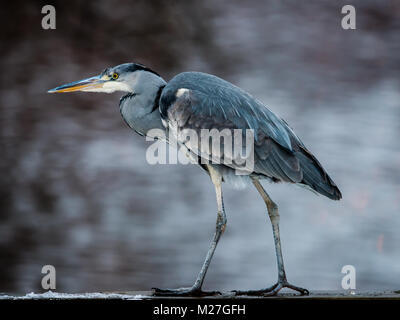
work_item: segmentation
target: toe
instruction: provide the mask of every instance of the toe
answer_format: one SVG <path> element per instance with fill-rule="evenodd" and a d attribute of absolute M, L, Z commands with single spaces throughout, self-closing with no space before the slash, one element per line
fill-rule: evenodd
<path fill-rule="evenodd" d="M 213 291 L 207 292 L 200 290 L 202 289 L 194 288 L 188 288 L 170 289 L 166 289 L 152 288 L 154 297 L 155 296 L 191 296 L 195 297 L 206 296 L 211 296 L 220 295 L 222 294 L 218 291 Z"/>

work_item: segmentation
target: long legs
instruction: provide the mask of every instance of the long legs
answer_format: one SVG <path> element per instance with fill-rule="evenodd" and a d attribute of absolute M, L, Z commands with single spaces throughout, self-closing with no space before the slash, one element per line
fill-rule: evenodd
<path fill-rule="evenodd" d="M 281 246 L 279 227 L 279 216 L 278 207 L 272 200 L 261 184 L 258 180 L 253 178 L 252 180 L 254 185 L 262 197 L 267 207 L 268 214 L 272 225 L 278 269 L 278 282 L 274 285 L 272 287 L 260 290 L 242 291 L 236 291 L 236 295 L 274 295 L 278 293 L 281 289 L 285 287 L 290 288 L 296 291 L 300 292 L 301 295 L 305 295 L 309 293 L 308 290 L 301 288 L 295 286 L 288 283 L 285 271 Z"/>
<path fill-rule="evenodd" d="M 201 290 L 204 280 L 206 274 L 212 258 L 218 243 L 225 229 L 227 221 L 224 209 L 222 193 L 222 176 L 212 166 L 208 166 L 209 173 L 212 181 L 215 187 L 217 203 L 217 207 L 218 209 L 217 214 L 216 229 L 204 262 L 195 282 L 193 286 L 189 288 L 169 289 L 161 289 L 153 288 L 154 292 L 154 295 L 181 296 L 198 296 L 207 295 L 218 294 L 218 292 L 204 292 Z"/>
<path fill-rule="evenodd" d="M 217 214 L 216 229 L 209 249 L 201 269 L 193 286 L 189 288 L 169 289 L 160 289 L 154 288 L 154 295 L 181 296 L 200 296 L 218 294 L 218 292 L 205 292 L 201 290 L 205 276 L 218 243 L 225 229 L 227 220 L 224 209 L 222 193 L 222 177 L 213 167 L 208 166 L 211 179 L 215 187 L 218 211 Z M 253 183 L 256 188 L 262 197 L 267 207 L 268 214 L 272 225 L 277 261 L 278 269 L 278 282 L 271 287 L 259 290 L 241 291 L 235 291 L 235 295 L 275 295 L 283 288 L 289 288 L 299 292 L 302 296 L 309 294 L 308 290 L 292 285 L 287 281 L 282 254 L 279 227 L 279 217 L 278 206 L 272 200 L 257 179 L 252 179 Z"/>

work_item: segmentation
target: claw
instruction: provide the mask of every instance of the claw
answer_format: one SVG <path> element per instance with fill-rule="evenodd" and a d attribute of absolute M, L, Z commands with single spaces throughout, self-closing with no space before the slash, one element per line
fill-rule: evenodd
<path fill-rule="evenodd" d="M 303 295 L 309 295 L 309 291 L 306 289 L 292 285 L 286 281 L 279 281 L 274 285 L 268 288 L 259 290 L 239 291 L 234 290 L 235 295 L 239 295 L 258 296 L 273 296 L 277 295 L 280 290 L 284 288 L 289 288 L 296 291 L 300 293 L 301 297 Z"/>
<path fill-rule="evenodd" d="M 299 292 L 301 296 L 305 295 L 309 295 L 309 291 L 306 289 L 292 285 L 286 281 L 282 282 L 278 282 L 276 287 L 272 290 L 268 292 L 264 292 L 263 295 L 264 296 L 273 296 L 277 295 L 280 290 L 284 288 L 288 288 L 293 290 Z"/>
<path fill-rule="evenodd" d="M 191 287 L 193 288 L 186 288 L 170 289 L 166 289 L 152 288 L 153 292 L 153 296 L 181 296 L 196 297 L 211 296 L 220 295 L 222 294 L 218 291 L 202 291 L 201 289 L 195 288 Z"/>
<path fill-rule="evenodd" d="M 269 292 L 275 289 L 278 285 L 278 283 L 276 283 L 276 284 L 268 288 L 257 290 L 248 290 L 246 291 L 234 290 L 232 291 L 236 294 L 234 295 L 240 295 L 257 296 L 262 296 L 264 293 Z"/>

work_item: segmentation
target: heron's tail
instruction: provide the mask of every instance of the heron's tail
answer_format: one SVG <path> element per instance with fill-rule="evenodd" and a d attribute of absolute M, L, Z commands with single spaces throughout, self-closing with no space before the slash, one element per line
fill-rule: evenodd
<path fill-rule="evenodd" d="M 342 194 L 336 185 L 333 181 L 329 176 L 317 159 L 305 148 L 301 148 L 299 151 L 295 152 L 296 157 L 298 158 L 303 172 L 303 180 L 299 183 L 307 185 L 317 192 L 329 198 L 334 200 L 338 200 L 342 198 Z"/>

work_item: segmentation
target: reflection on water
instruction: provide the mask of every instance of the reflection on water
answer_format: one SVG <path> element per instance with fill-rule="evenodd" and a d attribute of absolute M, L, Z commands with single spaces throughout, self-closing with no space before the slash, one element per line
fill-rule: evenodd
<path fill-rule="evenodd" d="M 358 11 L 358 31 L 344 32 L 337 20 L 340 6 L 313 2 L 301 9 L 289 4 L 256 2 L 252 8 L 230 3 L 164 6 L 161 1 L 139 2 L 130 8 L 123 2 L 113 14 L 106 0 L 94 8 L 76 1 L 67 5 L 56 1 L 58 22 L 56 31 L 30 30 L 40 11 L 31 3 L 3 11 L 16 13 L 19 28 L 6 27 L 2 38 L 14 49 L 0 48 L 2 73 L 0 80 L 1 161 L 0 198 L 0 292 L 27 292 L 40 290 L 41 266 L 51 264 L 57 268 L 57 290 L 65 292 L 127 290 L 146 290 L 154 286 L 165 287 L 187 286 L 192 284 L 204 258 L 214 229 L 216 206 L 212 184 L 202 170 L 190 165 L 148 165 L 145 160 L 146 142 L 126 127 L 119 115 L 117 95 L 76 94 L 70 95 L 47 95 L 46 90 L 56 85 L 94 74 L 106 67 L 130 60 L 141 61 L 153 67 L 167 78 L 183 70 L 200 70 L 220 75 L 249 91 L 288 121 L 334 179 L 343 193 L 343 201 L 335 202 L 289 185 L 264 185 L 280 208 L 283 249 L 289 280 L 297 285 L 313 289 L 340 289 L 342 265 L 353 264 L 357 271 L 357 289 L 398 289 L 400 276 L 400 218 L 398 214 L 400 202 L 400 125 L 399 58 L 399 41 L 394 41 L 399 29 L 399 6 L 394 1 L 379 5 L 365 0 Z M 208 289 L 258 288 L 273 283 L 277 276 L 272 234 L 263 202 L 254 189 L 235 190 L 225 186 L 225 198 L 228 226 L 215 255 L 205 284 Z M 149 19 L 157 12 L 159 19 Z"/>

